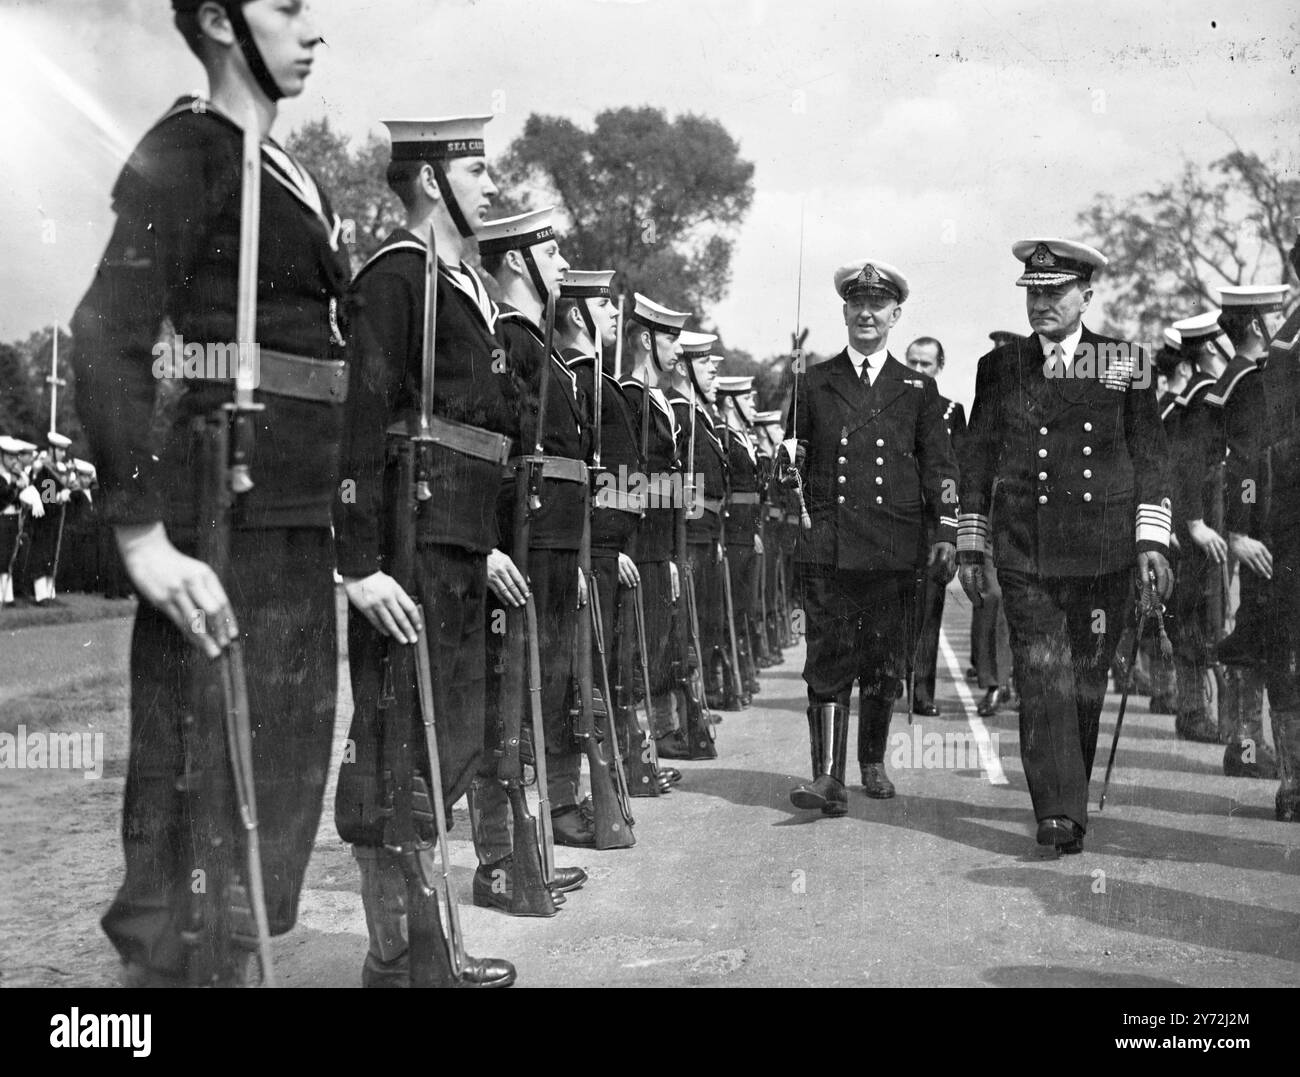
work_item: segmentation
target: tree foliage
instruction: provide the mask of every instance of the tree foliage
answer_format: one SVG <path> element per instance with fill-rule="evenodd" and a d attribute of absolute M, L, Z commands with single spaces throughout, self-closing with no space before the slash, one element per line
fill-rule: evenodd
<path fill-rule="evenodd" d="M 1256 283 L 1299 283 L 1286 255 L 1296 233 L 1292 220 L 1300 211 L 1300 179 L 1284 176 L 1281 166 L 1264 162 L 1256 154 L 1237 149 L 1203 169 L 1187 162 L 1178 178 L 1123 200 L 1101 193 L 1092 207 L 1078 216 L 1080 225 L 1111 261 L 1104 278 L 1109 329 L 1133 339 L 1158 340 L 1162 327 L 1218 303 L 1217 286 Z"/>
<path fill-rule="evenodd" d="M 559 225 L 565 256 L 576 268 L 617 268 L 623 290 L 645 292 L 664 304 L 701 313 L 727 293 L 734 234 L 752 203 L 754 165 L 740 157 L 738 144 L 718 121 L 689 113 L 670 120 L 661 109 L 627 107 L 599 112 L 590 131 L 563 117 L 531 114 L 522 133 L 493 167 L 503 193 L 502 213 L 554 204 L 563 212 Z"/>

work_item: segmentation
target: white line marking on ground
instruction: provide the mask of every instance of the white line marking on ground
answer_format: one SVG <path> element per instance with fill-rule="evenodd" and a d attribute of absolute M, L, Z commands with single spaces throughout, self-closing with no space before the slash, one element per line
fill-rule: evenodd
<path fill-rule="evenodd" d="M 970 690 L 966 683 L 964 674 L 945 632 L 940 629 L 939 646 L 953 681 L 955 689 L 965 709 L 967 721 L 975 738 L 985 774 L 992 785 L 1005 785 L 1009 784 L 991 740 L 989 733 L 977 711 L 977 706 Z"/>

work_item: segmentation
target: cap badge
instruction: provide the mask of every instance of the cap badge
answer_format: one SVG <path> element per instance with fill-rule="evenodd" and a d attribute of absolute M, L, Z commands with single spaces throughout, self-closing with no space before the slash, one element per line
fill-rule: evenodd
<path fill-rule="evenodd" d="M 1048 246 L 1044 243 L 1039 243 L 1035 249 L 1031 257 L 1032 264 L 1036 266 L 1053 266 L 1057 263 L 1055 256 Z"/>

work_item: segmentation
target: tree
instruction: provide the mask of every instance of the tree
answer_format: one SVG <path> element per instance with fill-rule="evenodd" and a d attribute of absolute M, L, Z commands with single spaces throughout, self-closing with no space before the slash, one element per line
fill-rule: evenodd
<path fill-rule="evenodd" d="M 31 441 L 41 439 L 47 428 L 47 421 L 42 421 L 40 398 L 32 379 L 29 365 L 19 346 L 14 344 L 0 344 L 0 433 Z"/>
<path fill-rule="evenodd" d="M 1284 178 L 1282 165 L 1264 163 L 1256 154 L 1237 149 L 1203 170 L 1188 162 L 1178 179 L 1123 200 L 1104 193 L 1078 219 L 1095 244 L 1111 259 L 1106 272 L 1108 329 L 1131 339 L 1157 341 L 1164 325 L 1218 304 L 1217 286 L 1269 282 L 1300 283 L 1286 256 L 1296 229 L 1289 222 L 1300 210 L 1300 180 Z"/>
<path fill-rule="evenodd" d="M 520 135 L 493 166 L 500 188 L 510 196 L 501 203 L 503 213 L 554 204 L 563 212 L 556 228 L 562 235 L 565 258 L 575 267 L 619 269 L 624 291 L 643 291 L 664 304 L 699 313 L 724 296 L 729 283 L 733 236 L 753 200 L 753 163 L 740 159 L 739 146 L 718 121 L 687 113 L 670 121 L 660 108 L 624 108 L 599 112 L 590 131 L 565 118 L 532 114 Z"/>
<path fill-rule="evenodd" d="M 311 170 L 333 205 L 334 210 L 345 223 L 345 238 L 349 244 L 354 272 L 366 261 L 390 231 L 404 223 L 405 215 L 400 202 L 387 186 L 385 177 L 390 151 L 386 138 L 372 134 L 358 149 L 353 150 L 350 140 L 333 129 L 327 118 L 308 122 L 289 136 L 285 147 Z"/>

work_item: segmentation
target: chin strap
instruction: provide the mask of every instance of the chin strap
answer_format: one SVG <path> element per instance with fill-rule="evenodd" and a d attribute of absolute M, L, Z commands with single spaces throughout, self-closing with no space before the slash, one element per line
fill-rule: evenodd
<path fill-rule="evenodd" d="M 284 93 L 272 75 L 255 41 L 243 11 L 243 0 L 235 0 L 224 4 L 237 40 L 243 52 L 246 61 L 255 79 L 268 98 L 274 103 L 284 97 Z"/>
<path fill-rule="evenodd" d="M 442 162 L 437 160 L 428 162 L 433 172 L 436 184 L 446 206 L 447 211 L 461 237 L 467 239 L 474 236 L 474 231 L 470 226 L 452 190 Z"/>
<path fill-rule="evenodd" d="M 534 258 L 530 247 L 526 247 L 520 250 L 530 278 L 535 290 L 538 299 L 545 307 L 549 290 L 546 286 Z"/>

